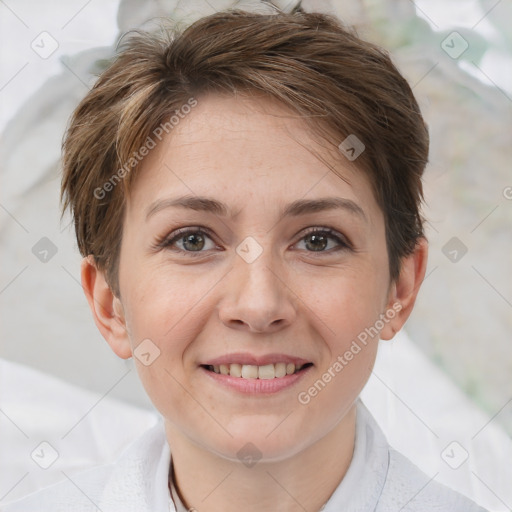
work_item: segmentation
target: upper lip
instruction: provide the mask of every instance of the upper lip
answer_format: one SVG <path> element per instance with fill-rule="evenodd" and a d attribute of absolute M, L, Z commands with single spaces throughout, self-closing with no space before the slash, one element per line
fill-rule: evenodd
<path fill-rule="evenodd" d="M 209 365 L 213 366 L 234 364 L 262 366 L 275 363 L 294 363 L 296 367 L 302 365 L 312 362 L 308 360 L 294 356 L 279 353 L 267 354 L 258 356 L 248 353 L 243 353 L 233 353 L 214 358 L 202 363 L 204 365 Z"/>

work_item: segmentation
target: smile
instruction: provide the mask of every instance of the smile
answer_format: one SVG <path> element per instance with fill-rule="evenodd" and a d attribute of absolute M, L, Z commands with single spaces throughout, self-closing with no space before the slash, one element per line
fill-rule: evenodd
<path fill-rule="evenodd" d="M 211 372 L 222 375 L 245 379 L 259 379 L 266 380 L 280 378 L 297 373 L 306 368 L 312 365 L 312 363 L 308 363 L 296 366 L 294 363 L 288 363 L 280 362 L 278 363 L 273 363 L 260 366 L 247 364 L 238 364 L 238 363 L 214 365 L 203 365 L 204 368 Z"/>

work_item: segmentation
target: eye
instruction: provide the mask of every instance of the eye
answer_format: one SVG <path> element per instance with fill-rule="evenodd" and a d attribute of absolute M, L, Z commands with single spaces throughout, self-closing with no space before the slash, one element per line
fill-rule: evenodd
<path fill-rule="evenodd" d="M 173 233 L 158 244 L 159 248 L 171 248 L 176 245 L 178 251 L 189 253 L 186 255 L 194 256 L 199 255 L 207 250 L 216 248 L 216 246 L 212 239 L 203 229 L 195 228 L 187 228 L 185 229 L 181 229 Z M 211 242 L 210 247 L 208 247 L 208 240 Z"/>
<path fill-rule="evenodd" d="M 351 245 L 344 236 L 329 228 L 311 228 L 301 239 L 301 243 L 303 240 L 307 251 L 310 252 L 332 252 L 345 249 L 352 249 Z M 329 241 L 335 241 L 334 248 L 331 247 L 327 250 L 326 250 L 329 245 Z"/>
<path fill-rule="evenodd" d="M 178 252 L 185 253 L 189 256 L 199 256 L 209 250 L 218 248 L 205 228 L 194 227 L 180 229 L 174 232 L 169 236 L 157 243 L 157 247 L 168 249 Z M 350 242 L 341 234 L 329 228 L 312 228 L 303 235 L 299 243 L 303 241 L 307 252 L 314 252 L 329 253 L 344 249 L 353 250 Z M 334 241 L 334 247 L 328 247 L 333 245 Z M 210 246 L 207 245 L 209 240 Z"/>

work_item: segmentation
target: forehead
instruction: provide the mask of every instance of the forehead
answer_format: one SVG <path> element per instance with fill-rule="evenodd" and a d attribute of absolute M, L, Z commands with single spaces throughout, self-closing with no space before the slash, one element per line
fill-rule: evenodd
<path fill-rule="evenodd" d="M 207 95 L 197 98 L 197 105 L 181 118 L 142 162 L 131 188 L 130 201 L 132 207 L 141 208 L 154 199 L 186 194 L 204 196 L 214 194 L 240 212 L 254 201 L 262 209 L 301 198 L 311 198 L 329 195 L 342 197 L 358 203 L 369 216 L 381 214 L 374 199 L 370 182 L 364 173 L 337 151 L 337 147 L 313 133 L 310 125 L 295 112 L 291 111 L 275 100 L 263 97 Z"/>

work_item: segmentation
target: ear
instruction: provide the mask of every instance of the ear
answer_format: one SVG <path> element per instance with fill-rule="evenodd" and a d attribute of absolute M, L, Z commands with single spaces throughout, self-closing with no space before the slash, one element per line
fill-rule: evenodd
<path fill-rule="evenodd" d="M 104 272 L 98 270 L 94 261 L 94 257 L 91 255 L 82 260 L 81 269 L 81 279 L 83 288 L 97 327 L 116 355 L 124 359 L 126 359 L 132 356 L 132 352 L 123 309 L 120 299 L 115 296 L 112 291 L 106 280 Z"/>
<path fill-rule="evenodd" d="M 391 284 L 386 309 L 386 318 L 391 319 L 385 325 L 380 334 L 381 340 L 390 340 L 403 326 L 411 313 L 413 309 L 416 298 L 425 275 L 427 263 L 428 249 L 428 243 L 426 239 L 422 237 L 418 242 L 413 253 L 402 259 L 400 274 L 396 281 Z"/>

